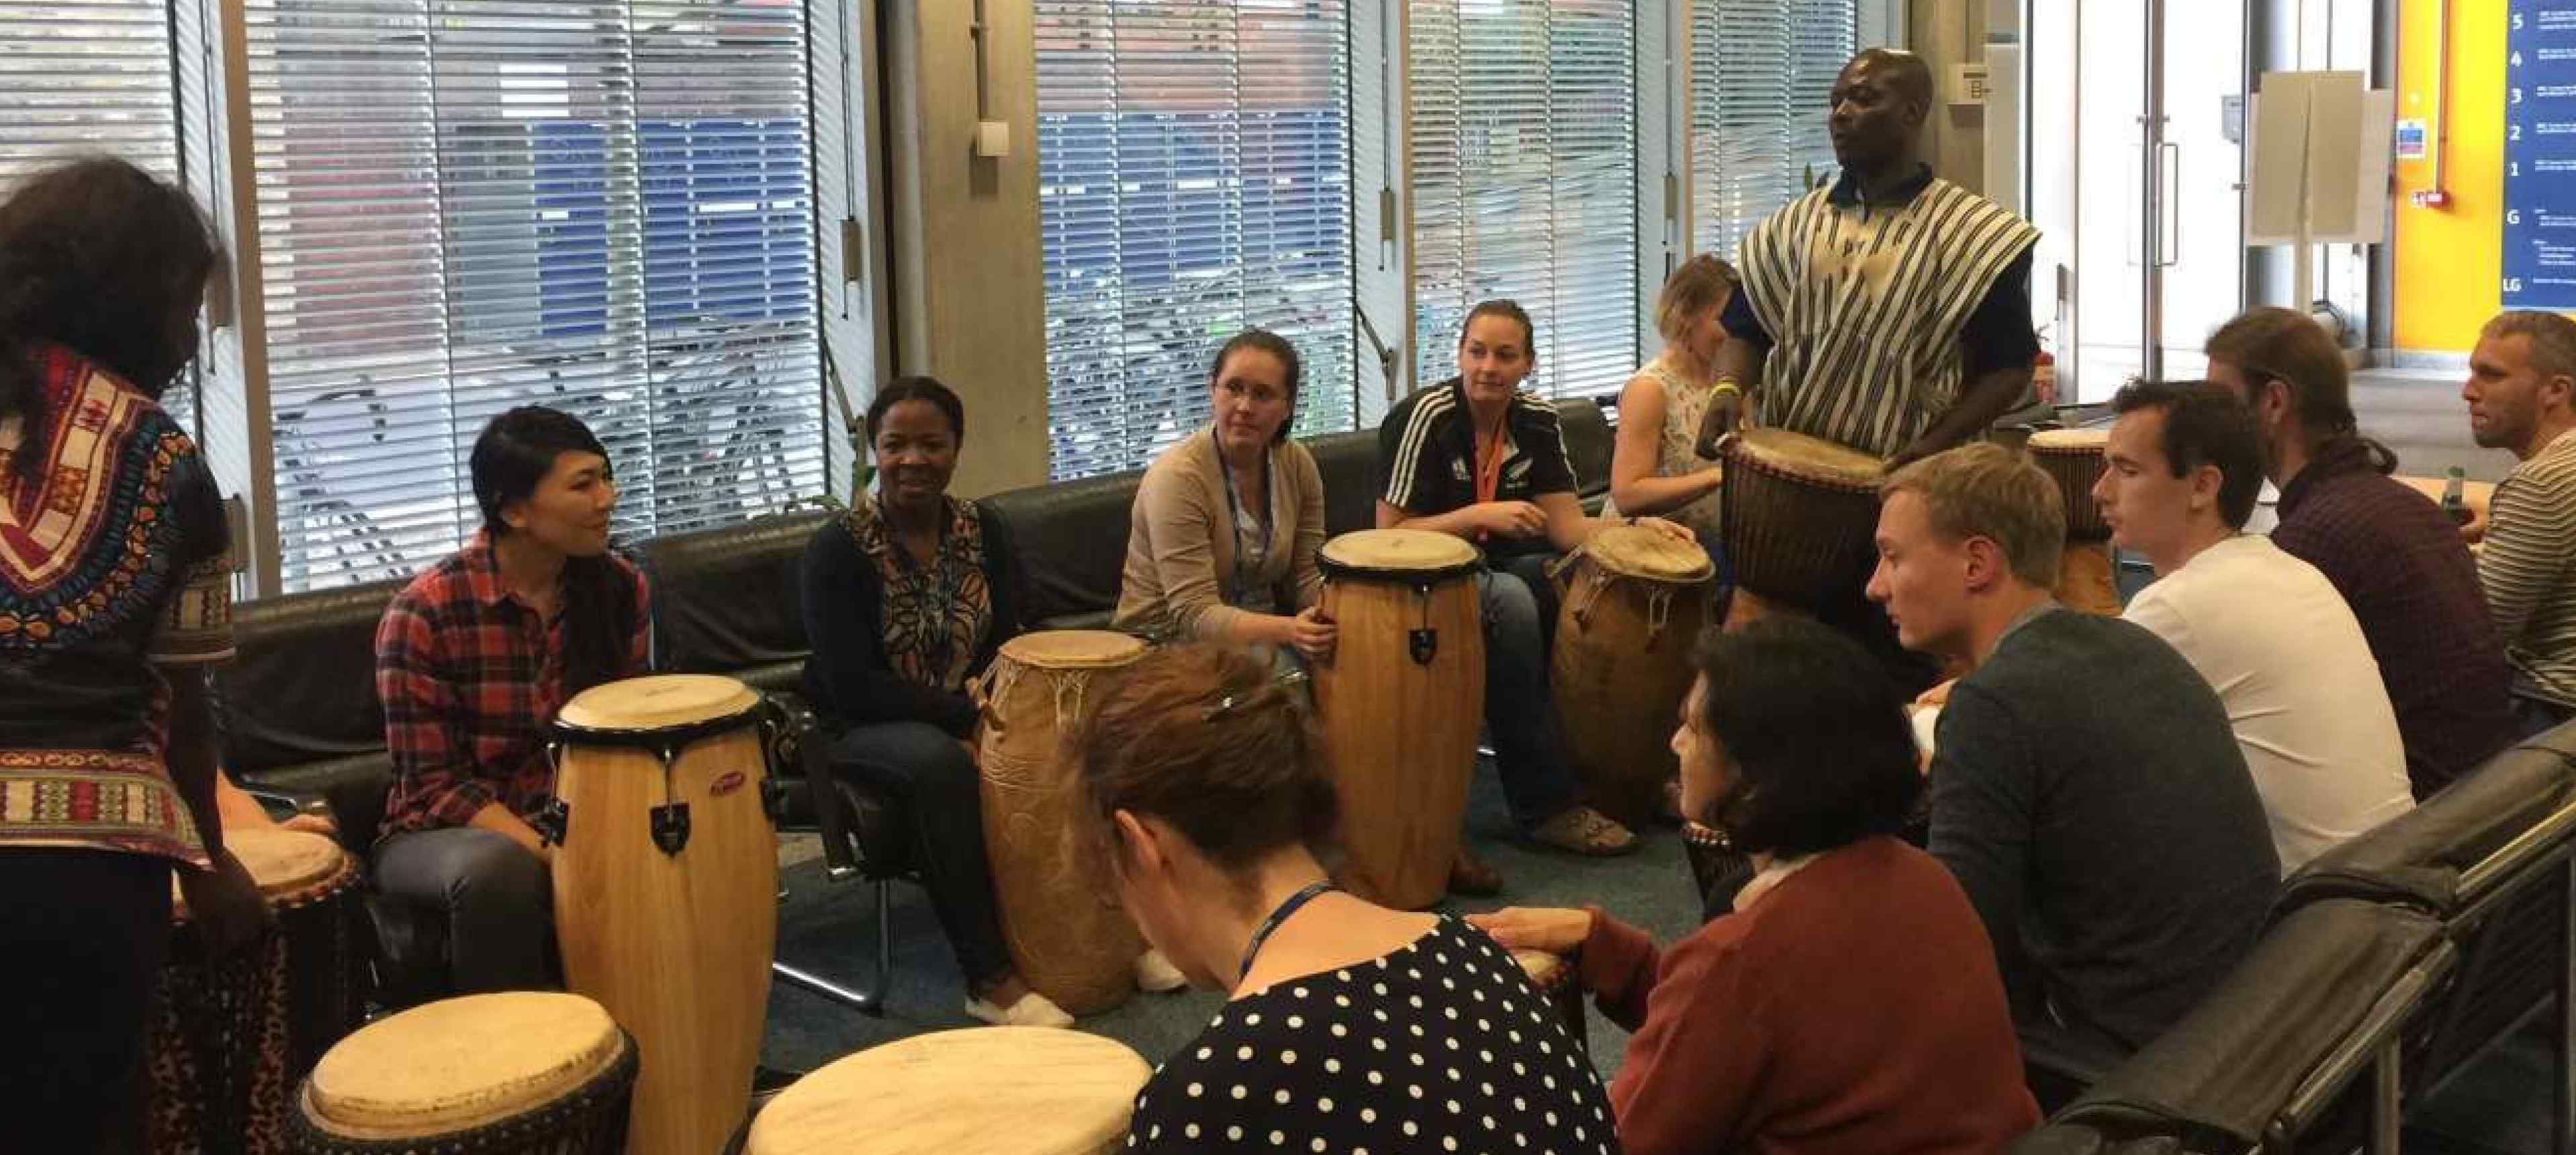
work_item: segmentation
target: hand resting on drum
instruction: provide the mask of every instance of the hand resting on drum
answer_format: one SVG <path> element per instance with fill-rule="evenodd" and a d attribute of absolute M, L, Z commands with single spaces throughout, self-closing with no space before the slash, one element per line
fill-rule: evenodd
<path fill-rule="evenodd" d="M 1499 945 L 1511 950 L 1537 950 L 1561 956 L 1571 956 L 1590 935 L 1595 920 L 1592 911 L 1576 909 L 1507 907 L 1490 913 L 1474 913 L 1466 916 L 1467 921 L 1488 933 Z"/>
<path fill-rule="evenodd" d="M 274 918 L 255 880 L 229 851 L 214 852 L 211 870 L 182 869 L 177 880 L 192 921 L 199 927 L 208 948 L 216 955 L 227 955 L 255 940 L 270 924 Z"/>
<path fill-rule="evenodd" d="M 1301 655 L 1311 661 L 1322 662 L 1331 660 L 1337 639 L 1337 627 L 1335 622 L 1324 613 L 1320 605 L 1306 607 L 1290 619 L 1289 642 Z"/>

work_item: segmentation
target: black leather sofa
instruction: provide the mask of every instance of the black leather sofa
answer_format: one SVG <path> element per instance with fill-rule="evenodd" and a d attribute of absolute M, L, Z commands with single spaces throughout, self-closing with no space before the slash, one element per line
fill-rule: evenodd
<path fill-rule="evenodd" d="M 326 802 L 339 820 L 342 843 L 363 856 L 373 843 L 392 776 L 373 676 L 373 635 L 384 608 L 403 583 L 390 581 L 245 603 L 237 614 L 238 657 L 216 674 L 225 727 L 226 768 L 247 786 L 292 800 Z M 730 526 L 645 540 L 629 551 L 653 579 L 655 666 L 662 671 L 728 674 L 781 698 L 793 697 L 807 654 L 796 574 L 807 537 L 831 514 L 804 510 Z M 1012 529 L 1032 597 L 1031 622 L 1050 629 L 1104 626 L 1115 604 L 1139 471 L 1004 492 L 982 502 Z M 1374 514 L 1376 434 L 1364 430 L 1309 439 L 1325 483 L 1330 533 L 1368 527 Z M 1588 509 L 1597 510 L 1606 496 L 1613 433 L 1598 404 L 1580 399 L 1560 404 L 1566 442 Z M 376 920 L 386 956 L 434 954 L 439 929 L 381 907 Z M 397 960 L 389 998 L 434 994 L 438 976 Z M 790 804 L 791 820 L 813 818 Z"/>

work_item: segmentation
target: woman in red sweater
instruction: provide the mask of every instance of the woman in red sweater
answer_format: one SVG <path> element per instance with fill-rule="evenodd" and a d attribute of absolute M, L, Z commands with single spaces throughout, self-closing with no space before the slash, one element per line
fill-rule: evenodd
<path fill-rule="evenodd" d="M 1940 863 L 1894 837 L 1923 789 L 1900 695 L 1877 664 L 1853 642 L 1814 622 L 1777 620 L 1711 639 L 1696 656 L 1699 674 L 1674 737 L 1686 812 L 1726 834 L 1758 870 L 1726 914 L 1668 950 L 1598 910 L 1509 909 L 1472 918 L 1505 946 L 1577 955 L 1580 978 L 1606 1016 L 1635 1032 L 1610 1091 L 1620 1140 L 1630 1155 L 1676 1152 L 1991 1152 L 2037 1124 L 1993 952 L 1972 906 Z"/>

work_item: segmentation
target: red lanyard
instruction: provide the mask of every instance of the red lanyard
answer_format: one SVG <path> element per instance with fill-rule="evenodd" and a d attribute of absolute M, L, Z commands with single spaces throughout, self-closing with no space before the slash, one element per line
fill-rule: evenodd
<path fill-rule="evenodd" d="M 1498 426 L 1495 434 L 1477 453 L 1475 473 L 1476 499 L 1478 503 L 1493 502 L 1496 498 L 1507 448 L 1502 427 Z"/>

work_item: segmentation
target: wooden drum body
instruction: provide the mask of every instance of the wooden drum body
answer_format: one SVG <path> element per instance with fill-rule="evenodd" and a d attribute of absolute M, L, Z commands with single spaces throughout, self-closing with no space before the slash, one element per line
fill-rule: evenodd
<path fill-rule="evenodd" d="M 1658 811 L 1664 785 L 1678 769 L 1669 743 L 1679 705 L 1693 681 L 1689 650 L 1707 623 L 1714 564 L 1702 548 L 1645 527 L 1614 526 L 1599 530 L 1569 562 L 1570 581 L 1561 602 L 1552 656 L 1551 685 L 1574 761 L 1594 805 L 1632 827 L 1651 821 Z"/>
<path fill-rule="evenodd" d="M 983 708 L 978 737 L 982 817 L 1005 936 L 1019 974 L 1031 987 L 1074 1015 L 1086 1015 L 1118 1006 L 1134 993 L 1134 962 L 1145 950 L 1141 936 L 1118 904 L 1102 847 L 1073 769 L 1060 757 L 1060 742 L 1082 715 L 1091 679 L 1139 660 L 1148 647 L 1131 635 L 1102 631 L 1043 631 L 1019 636 L 1005 643 L 975 693 Z"/>
<path fill-rule="evenodd" d="M 1777 602 L 1805 609 L 1856 597 L 1873 564 L 1881 459 L 1826 441 L 1780 430 L 1756 428 L 1744 431 L 1727 443 L 1721 511 L 1724 544 L 1739 587 Z"/>
<path fill-rule="evenodd" d="M 575 995 L 541 991 L 477 995 L 426 1004 L 373 1023 L 351 1035 L 321 1059 L 297 1096 L 292 1149 L 310 1155 L 619 1155 L 627 1143 L 630 1094 L 638 1071 L 638 1047 L 597 1002 Z"/>
<path fill-rule="evenodd" d="M 2068 541 L 2105 541 L 2111 534 L 2092 492 L 2106 471 L 2107 427 L 2043 430 L 2032 434 L 2027 445 L 2033 459 L 2058 485 L 2066 510 Z"/>
<path fill-rule="evenodd" d="M 1120 1042 L 1078 1032 L 1024 1027 L 992 1027 L 925 1034 L 862 1051 L 821 1067 L 779 1094 L 751 1124 L 743 1155 L 1096 1155 L 1122 1150 L 1135 1098 L 1151 1075 L 1144 1060 Z"/>
<path fill-rule="evenodd" d="M 1425 909 L 1442 899 L 1458 844 L 1484 704 L 1485 648 L 1474 576 L 1481 560 L 1473 547 L 1450 535 L 1416 530 L 1361 530 L 1332 538 L 1321 550 L 1324 613 L 1338 625 L 1335 654 L 1315 671 L 1315 695 L 1341 811 L 1342 885 L 1367 900 L 1402 909 Z"/>
<path fill-rule="evenodd" d="M 744 1117 L 764 1033 L 777 908 L 776 834 L 762 804 L 765 773 L 758 695 L 733 678 L 665 674 L 596 686 L 566 702 L 555 725 L 560 749 L 556 794 L 564 808 L 563 838 L 551 861 L 555 919 L 569 989 L 597 1001 L 634 1037 L 641 1064 L 633 1100 L 632 1151 L 638 1155 L 700 1155 L 721 1149 Z"/>
<path fill-rule="evenodd" d="M 356 861 L 327 836 L 262 827 L 229 833 L 227 846 L 258 885 L 278 923 L 274 931 L 227 958 L 209 962 L 182 900 L 174 900 L 174 948 L 165 967 L 147 1052 L 151 1082 L 146 1121 L 152 1152 L 283 1151 L 294 1087 L 327 1048 L 356 1026 L 363 1011 L 362 960 L 352 945 L 360 873 Z"/>

